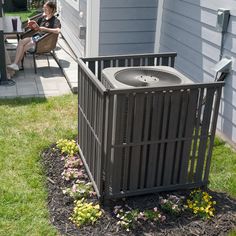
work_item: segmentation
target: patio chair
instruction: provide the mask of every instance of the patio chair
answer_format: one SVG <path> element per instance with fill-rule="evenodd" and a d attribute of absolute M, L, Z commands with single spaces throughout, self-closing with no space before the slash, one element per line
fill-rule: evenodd
<path fill-rule="evenodd" d="M 58 39 L 58 34 L 51 33 L 47 33 L 36 42 L 36 46 L 34 50 L 30 50 L 26 51 L 33 55 L 34 68 L 35 74 L 37 73 L 36 56 L 37 55 L 41 55 L 43 54 L 47 56 L 48 66 L 50 67 L 49 59 L 48 56 L 51 55 L 55 60 L 56 62 L 55 53 L 54 49 L 55 50 Z M 27 31 L 23 34 L 21 36 L 22 40 L 24 38 L 33 36 L 36 32 L 35 31 L 28 28 L 27 29 L 27 24 L 25 28 L 26 30 Z M 31 20 L 36 20 L 43 15 L 40 13 L 36 15 L 33 17 L 29 19 Z M 23 57 L 22 64 L 22 69 L 24 69 L 23 63 L 24 59 Z M 58 13 L 54 15 L 57 17 L 60 15 Z"/>
<path fill-rule="evenodd" d="M 33 55 L 34 69 L 36 75 L 37 73 L 36 55 L 45 55 L 47 56 L 48 66 L 50 67 L 49 59 L 48 56 L 52 55 L 51 56 L 56 60 L 55 55 L 55 50 L 59 35 L 54 33 L 47 33 L 41 37 L 36 43 L 35 49 L 31 49 L 27 51 L 29 53 Z M 22 38 L 29 37 L 34 34 L 35 34 L 35 31 L 29 31 L 25 33 Z M 22 61 L 22 68 L 24 68 L 23 63 L 24 58 Z"/>

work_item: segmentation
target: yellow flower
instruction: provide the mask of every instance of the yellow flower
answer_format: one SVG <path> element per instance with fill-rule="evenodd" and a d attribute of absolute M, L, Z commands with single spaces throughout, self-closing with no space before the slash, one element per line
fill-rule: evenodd
<path fill-rule="evenodd" d="M 98 217 L 100 217 L 102 214 L 102 212 L 100 211 L 95 215 Z"/>
<path fill-rule="evenodd" d="M 98 204 L 93 207 L 96 209 L 100 209 L 100 206 Z"/>
<path fill-rule="evenodd" d="M 212 211 L 209 211 L 209 215 L 211 216 L 215 216 L 214 215 Z"/>

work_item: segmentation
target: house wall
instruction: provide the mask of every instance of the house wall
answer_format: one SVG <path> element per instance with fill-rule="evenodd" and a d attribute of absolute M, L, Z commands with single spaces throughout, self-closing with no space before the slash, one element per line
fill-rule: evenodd
<path fill-rule="evenodd" d="M 186 75 L 193 79 L 196 82 L 213 82 L 215 74 L 212 68 L 219 61 L 221 42 L 221 33 L 216 31 L 217 12 L 218 8 L 225 8 L 230 10 L 231 15 L 227 32 L 224 37 L 223 52 L 223 56 L 231 57 L 233 60 L 231 73 L 226 78 L 226 84 L 223 91 L 217 128 L 226 137 L 230 140 L 236 143 L 236 62 L 235 64 L 236 55 L 236 0 L 207 0 L 164 0 L 162 23 L 159 50 L 160 52 L 169 51 L 177 51 L 176 67 Z"/>
<path fill-rule="evenodd" d="M 79 0 L 79 9 L 77 9 L 70 5 L 67 0 L 57 0 L 59 15 L 60 13 L 60 18 L 62 26 L 62 28 L 61 32 L 63 36 L 77 57 L 79 57 L 84 56 L 85 48 L 85 40 L 79 38 L 79 26 L 86 26 L 86 0 Z M 82 15 L 80 14 L 82 11 Z"/>
<path fill-rule="evenodd" d="M 145 53 L 153 52 L 154 49 L 157 11 L 158 0 L 100 0 L 100 22 L 99 45 L 99 55 L 115 55 L 122 54 Z"/>

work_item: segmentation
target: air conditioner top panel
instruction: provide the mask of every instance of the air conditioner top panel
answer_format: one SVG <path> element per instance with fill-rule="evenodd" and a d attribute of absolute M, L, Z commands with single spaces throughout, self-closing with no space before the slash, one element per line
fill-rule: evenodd
<path fill-rule="evenodd" d="M 109 82 L 109 87 L 116 88 L 138 87 L 153 86 L 155 87 L 170 86 L 185 84 L 192 84 L 193 82 L 181 73 L 175 69 L 171 67 L 167 66 L 143 66 L 139 67 L 115 67 L 107 68 L 102 71 L 102 83 L 106 86 Z"/>

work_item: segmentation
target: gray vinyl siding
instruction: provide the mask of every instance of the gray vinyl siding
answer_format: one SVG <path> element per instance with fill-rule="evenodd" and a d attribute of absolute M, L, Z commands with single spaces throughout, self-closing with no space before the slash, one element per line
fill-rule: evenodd
<path fill-rule="evenodd" d="M 100 5 L 100 22 L 99 45 L 99 55 L 112 55 L 140 53 L 150 53 L 154 51 L 155 35 L 156 26 L 157 10 L 158 0 L 145 0 L 147 1 L 139 0 L 101 0 Z"/>
<path fill-rule="evenodd" d="M 80 39 L 79 36 L 79 26 L 86 26 L 86 0 L 80 0 L 79 3 L 79 10 L 76 9 L 69 4 L 64 0 L 58 0 L 58 1 L 61 6 L 60 18 L 61 20 L 62 28 L 61 32 L 63 36 L 77 57 L 79 57 L 84 56 L 85 44 L 85 40 Z M 80 12 L 81 10 L 83 13 L 83 17 L 81 18 L 79 14 Z"/>
<path fill-rule="evenodd" d="M 226 85 L 223 91 L 217 128 L 221 132 L 228 138 L 236 144 L 236 62 L 236 12 L 235 8 L 236 4 L 236 0 L 210 0 L 206 1 L 184 0 L 165 0 L 163 8 L 162 26 L 161 30 L 160 47 L 160 52 L 169 51 L 177 51 L 176 67 L 196 82 L 208 81 L 206 82 L 214 81 L 214 72 L 212 68 L 219 60 L 221 40 L 221 33 L 217 32 L 216 28 L 217 12 L 217 8 L 227 8 L 231 10 L 231 15 L 227 34 L 225 36 L 223 51 L 223 57 L 227 56 L 233 58 L 232 72 L 226 77 Z"/>

